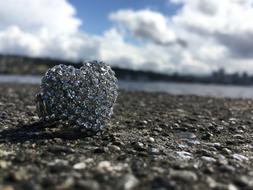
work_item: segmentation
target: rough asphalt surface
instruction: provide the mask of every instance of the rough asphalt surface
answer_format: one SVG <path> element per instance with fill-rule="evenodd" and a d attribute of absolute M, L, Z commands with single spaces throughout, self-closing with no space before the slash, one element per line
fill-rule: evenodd
<path fill-rule="evenodd" d="M 191 96 L 174 96 L 163 93 L 149 93 L 121 91 L 115 108 L 115 112 L 107 128 L 103 133 L 90 137 L 83 131 L 73 126 L 63 126 L 54 123 L 48 124 L 39 124 L 34 104 L 34 94 L 38 91 L 38 86 L 26 85 L 0 84 L 0 190 L 7 190 L 19 189 L 28 190 L 53 189 L 62 190 L 75 189 L 106 190 L 115 189 L 136 190 L 153 189 L 157 190 L 172 189 L 211 189 L 222 190 L 253 189 L 253 100 L 225 99 Z"/>

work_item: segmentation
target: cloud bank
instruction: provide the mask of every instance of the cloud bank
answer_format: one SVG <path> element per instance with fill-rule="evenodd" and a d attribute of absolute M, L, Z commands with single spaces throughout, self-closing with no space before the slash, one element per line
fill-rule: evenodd
<path fill-rule="evenodd" d="M 106 61 L 110 64 L 122 67 L 135 69 L 150 70 L 169 73 L 174 72 L 202 74 L 208 73 L 222 67 L 231 72 L 237 71 L 241 72 L 245 71 L 253 73 L 253 44 L 251 40 L 253 36 L 253 0 L 170 0 L 169 3 L 180 4 L 180 8 L 175 15 L 168 16 L 156 11 L 148 9 L 136 10 L 116 10 L 108 15 L 108 19 L 113 23 L 112 27 L 107 29 L 102 35 L 94 35 L 86 33 L 80 30 L 82 22 L 76 15 L 76 9 L 66 0 L 21 0 L 0 1 L 0 53 L 4 53 L 21 54 L 33 56 L 43 56 L 55 58 L 76 60 L 85 59 L 98 59 Z M 130 38 L 133 40 L 126 40 Z"/>

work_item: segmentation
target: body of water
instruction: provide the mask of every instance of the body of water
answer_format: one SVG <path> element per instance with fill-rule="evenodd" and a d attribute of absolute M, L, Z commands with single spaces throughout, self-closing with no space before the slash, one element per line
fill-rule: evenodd
<path fill-rule="evenodd" d="M 158 92 L 165 92 L 173 94 L 187 95 L 192 94 L 192 95 L 209 96 L 220 97 L 241 98 L 253 98 L 253 86 L 244 87 L 242 86 L 224 85 L 202 84 L 181 83 L 169 82 L 144 82 L 136 81 L 138 82 L 132 81 L 119 81 L 119 87 L 122 89 L 134 91 Z M 0 82 L 24 83 L 33 84 L 39 84 L 42 78 L 38 76 L 29 76 L 7 75 L 0 75 Z"/>

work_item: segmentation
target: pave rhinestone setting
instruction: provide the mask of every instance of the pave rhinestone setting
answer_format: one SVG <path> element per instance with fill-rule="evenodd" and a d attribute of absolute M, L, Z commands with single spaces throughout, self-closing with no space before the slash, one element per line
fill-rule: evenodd
<path fill-rule="evenodd" d="M 105 127 L 106 123 L 112 114 L 114 105 L 117 97 L 117 80 L 114 73 L 109 66 L 102 62 L 94 61 L 92 62 L 84 62 L 82 67 L 78 69 L 72 66 L 58 65 L 48 70 L 42 80 L 40 87 L 40 91 L 36 96 L 37 111 L 40 118 L 45 121 L 52 120 L 57 120 L 66 123 L 97 131 Z"/>

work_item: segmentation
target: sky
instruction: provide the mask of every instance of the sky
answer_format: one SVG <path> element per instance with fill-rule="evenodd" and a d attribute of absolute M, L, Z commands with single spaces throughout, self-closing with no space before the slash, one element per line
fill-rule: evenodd
<path fill-rule="evenodd" d="M 148 70 L 165 73 L 171 73 L 176 72 L 202 75 L 223 68 L 228 72 L 247 72 L 253 75 L 253 0 L 144 0 L 18 0 L 0 1 L 0 53 L 24 55 L 35 57 L 47 57 L 73 61 L 86 60 L 101 60 L 111 65 L 126 68 L 142 70 Z"/>
<path fill-rule="evenodd" d="M 116 10 L 127 9 L 139 10 L 144 9 L 150 9 L 155 10 L 167 15 L 173 15 L 178 10 L 179 6 L 175 4 L 170 3 L 169 1 L 161 0 L 107 0 L 103 1 L 99 0 L 70 0 L 69 2 L 74 6 L 77 12 L 77 17 L 81 18 L 83 22 L 83 25 L 81 25 L 81 30 L 93 34 L 101 34 L 107 29 L 112 26 L 113 23 L 108 19 L 108 15 Z"/>

